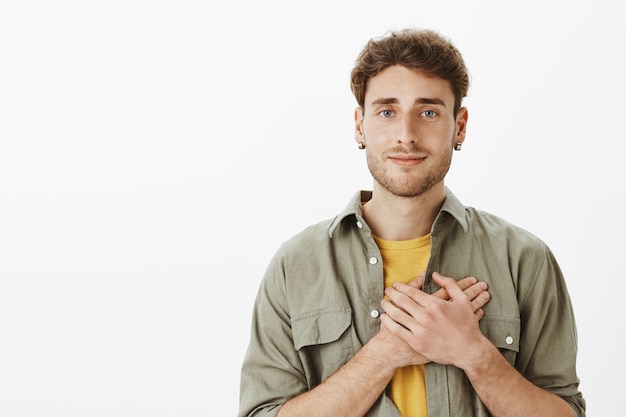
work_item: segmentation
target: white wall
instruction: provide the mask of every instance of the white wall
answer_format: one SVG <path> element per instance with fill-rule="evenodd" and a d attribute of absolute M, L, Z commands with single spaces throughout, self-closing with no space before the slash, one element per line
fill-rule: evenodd
<path fill-rule="evenodd" d="M 239 370 L 247 342 L 252 302 L 265 267 L 278 244 L 307 225 L 337 213 L 357 189 L 371 186 L 362 154 L 354 146 L 352 118 L 355 104 L 347 83 L 352 63 L 366 39 L 406 25 L 431 27 L 450 37 L 464 54 L 474 82 L 466 103 L 470 112 L 469 132 L 463 151 L 456 154 L 447 183 L 465 203 L 491 211 L 539 235 L 551 246 L 565 271 L 579 326 L 579 372 L 590 415 L 618 416 L 621 400 L 623 306 L 625 259 L 621 238 L 626 234 L 623 149 L 624 79 L 623 47 L 626 32 L 617 3 L 608 0 L 499 2 L 495 1 L 364 1 L 238 2 L 109 0 L 100 2 L 64 1 L 3 2 L 0 6 L 0 416 L 233 416 L 237 411 Z"/>

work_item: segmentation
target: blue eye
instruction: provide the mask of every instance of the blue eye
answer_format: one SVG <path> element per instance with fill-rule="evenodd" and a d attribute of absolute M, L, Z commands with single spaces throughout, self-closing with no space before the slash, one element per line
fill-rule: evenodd
<path fill-rule="evenodd" d="M 394 114 L 393 113 L 391 110 L 382 110 L 379 114 L 385 118 L 390 117 Z"/>
<path fill-rule="evenodd" d="M 437 114 L 435 111 L 431 110 L 427 110 L 421 113 L 421 114 L 426 117 L 429 118 L 435 117 Z"/>

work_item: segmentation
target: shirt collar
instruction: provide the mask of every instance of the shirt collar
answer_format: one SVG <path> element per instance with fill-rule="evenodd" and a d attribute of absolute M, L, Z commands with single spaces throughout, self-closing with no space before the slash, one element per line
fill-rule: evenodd
<path fill-rule="evenodd" d="M 348 204 L 340 214 L 334 219 L 329 228 L 329 237 L 332 238 L 334 231 L 339 224 L 348 217 L 356 216 L 362 219 L 362 203 L 370 200 L 372 196 L 372 191 L 362 190 L 354 194 Z M 445 212 L 452 216 L 463 228 L 467 233 L 468 225 L 465 216 L 465 207 L 447 187 L 445 189 L 445 200 L 435 220 L 435 225 L 442 218 L 441 214 Z"/>
<path fill-rule="evenodd" d="M 445 197 L 446 197 L 438 215 L 436 218 L 435 223 L 436 224 L 442 212 L 445 212 L 452 216 L 463 228 L 465 233 L 468 229 L 468 225 L 466 217 L 466 208 L 446 186 L 445 191 Z"/>

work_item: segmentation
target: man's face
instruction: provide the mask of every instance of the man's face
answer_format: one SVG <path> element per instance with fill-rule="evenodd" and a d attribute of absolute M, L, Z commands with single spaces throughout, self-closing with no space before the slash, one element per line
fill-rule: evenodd
<path fill-rule="evenodd" d="M 365 143 L 368 167 L 376 183 L 394 195 L 405 197 L 416 197 L 438 186 L 443 192 L 443 180 L 450 166 L 454 144 L 464 141 L 467 116 L 467 110 L 462 108 L 455 119 L 454 114 L 454 95 L 448 82 L 442 79 L 430 77 L 405 67 L 396 65 L 385 69 L 369 80 L 365 96 L 364 109 L 357 108 L 355 112 L 356 141 Z"/>

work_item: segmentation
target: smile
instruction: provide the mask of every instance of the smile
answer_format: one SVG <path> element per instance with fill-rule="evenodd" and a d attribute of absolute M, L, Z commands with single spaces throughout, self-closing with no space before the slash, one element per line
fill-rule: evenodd
<path fill-rule="evenodd" d="M 405 166 L 414 166 L 419 164 L 425 160 L 425 157 L 424 157 L 404 155 L 402 156 L 392 156 L 388 158 L 394 163 L 398 165 Z"/>

